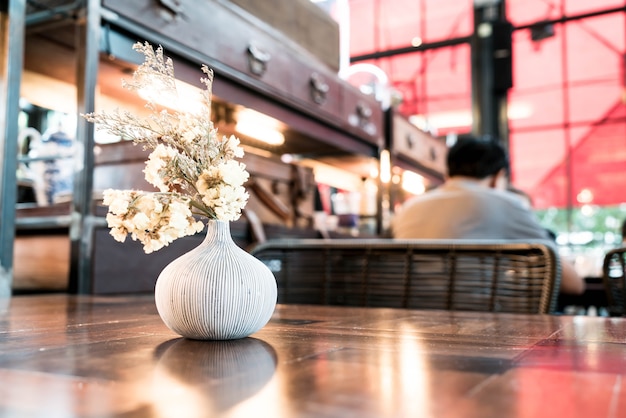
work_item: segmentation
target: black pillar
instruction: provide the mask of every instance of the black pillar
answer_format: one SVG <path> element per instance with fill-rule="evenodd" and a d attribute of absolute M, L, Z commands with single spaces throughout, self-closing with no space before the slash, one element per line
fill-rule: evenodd
<path fill-rule="evenodd" d="M 474 31 L 471 44 L 472 76 L 472 98 L 473 134 L 481 136 L 488 135 L 501 140 L 504 145 L 508 147 L 508 132 L 507 97 L 508 89 L 512 87 L 512 50 L 511 45 L 512 25 L 506 20 L 505 9 L 505 0 L 474 0 Z"/>

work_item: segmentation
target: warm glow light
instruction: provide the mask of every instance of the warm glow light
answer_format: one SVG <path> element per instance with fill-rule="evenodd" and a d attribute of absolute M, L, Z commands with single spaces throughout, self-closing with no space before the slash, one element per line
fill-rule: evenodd
<path fill-rule="evenodd" d="M 377 178 L 379 174 L 379 170 L 377 166 L 372 164 L 371 168 L 370 166 L 369 177 L 372 178 Z"/>
<path fill-rule="evenodd" d="M 383 150 L 380 154 L 380 181 L 386 184 L 391 181 L 391 167 L 390 154 L 388 150 Z"/>
<path fill-rule="evenodd" d="M 280 157 L 281 161 L 286 164 L 290 164 L 294 161 L 294 157 L 293 154 L 282 154 Z"/>
<path fill-rule="evenodd" d="M 329 165 L 313 159 L 301 159 L 298 164 L 313 169 L 314 177 L 316 183 L 323 184 L 339 189 L 350 192 L 353 191 L 355 192 L 360 190 L 362 183 L 361 177 L 357 174 L 345 170 L 334 166 Z"/>
<path fill-rule="evenodd" d="M 590 217 L 595 213 L 595 210 L 593 206 L 588 204 L 585 204 L 581 206 L 581 209 L 580 209 L 583 216 Z"/>
<path fill-rule="evenodd" d="M 472 122 L 472 116 L 469 110 L 468 111 L 462 110 L 454 111 L 433 113 L 426 116 L 424 115 L 413 115 L 409 117 L 409 121 L 424 131 L 431 131 L 438 128 L 453 128 L 458 127 L 471 126 Z"/>
<path fill-rule="evenodd" d="M 455 110 L 443 112 L 431 113 L 427 115 L 413 115 L 409 117 L 409 121 L 424 131 L 430 131 L 434 129 L 454 128 L 471 126 L 472 122 L 471 110 Z M 508 105 L 507 116 L 509 120 L 517 120 L 526 119 L 532 116 L 534 112 L 532 107 L 529 103 L 523 102 L 513 102 Z"/>
<path fill-rule="evenodd" d="M 431 388 L 436 387 L 436 371 L 430 370 L 428 366 L 428 351 L 422 344 L 415 327 L 404 323 L 396 330 L 398 337 L 393 350 L 382 350 L 378 356 L 371 359 L 379 366 L 377 375 L 371 374 L 378 379 L 377 386 L 380 390 L 379 416 L 393 416 L 414 417 L 437 416 L 431 403 L 436 397 Z"/>
<path fill-rule="evenodd" d="M 280 122 L 268 116 L 250 109 L 244 108 L 237 112 L 237 118 L 236 131 L 242 135 L 250 137 L 271 145 L 282 145 L 285 140 L 284 135 L 279 131 L 282 127 Z"/>
<path fill-rule="evenodd" d="M 236 124 L 236 129 L 241 135 L 248 136 L 271 145 L 282 145 L 285 140 L 284 135 L 280 132 L 266 127 L 260 126 L 250 122 L 243 121 Z"/>
<path fill-rule="evenodd" d="M 402 179 L 402 189 L 408 192 L 416 195 L 423 194 L 425 191 L 424 177 L 414 172 L 408 170 L 403 172 Z"/>
<path fill-rule="evenodd" d="M 70 114 L 76 112 L 76 85 L 63 82 L 53 78 L 41 74 L 28 71 L 22 72 L 22 79 L 20 95 L 30 103 L 42 107 Z"/>
<path fill-rule="evenodd" d="M 204 109 L 202 102 L 201 90 L 194 86 L 176 79 L 176 95 L 170 94 L 166 94 L 162 88 L 159 88 L 159 84 L 157 81 L 148 83 L 138 91 L 138 95 L 146 101 L 150 100 L 162 106 L 170 108 L 181 112 L 196 113 Z"/>
<path fill-rule="evenodd" d="M 411 45 L 414 47 L 419 47 L 423 42 L 421 38 L 419 37 L 414 37 L 411 42 Z"/>
<path fill-rule="evenodd" d="M 585 204 L 590 203 L 592 202 L 594 198 L 593 193 L 591 190 L 587 189 L 583 189 L 578 193 L 577 198 L 577 202 Z"/>
<path fill-rule="evenodd" d="M 532 107 L 529 103 L 525 102 L 512 102 L 508 104 L 508 110 L 507 115 L 509 120 L 517 120 L 526 119 L 532 116 L 534 112 Z"/>

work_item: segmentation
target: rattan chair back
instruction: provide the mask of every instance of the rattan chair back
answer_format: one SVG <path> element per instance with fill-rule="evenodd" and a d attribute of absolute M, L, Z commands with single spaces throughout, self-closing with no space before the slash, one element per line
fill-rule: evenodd
<path fill-rule="evenodd" d="M 607 252 L 604 258 L 603 265 L 603 280 L 606 293 L 609 313 L 612 316 L 626 316 L 626 248 L 617 248 Z"/>
<path fill-rule="evenodd" d="M 549 242 L 439 240 L 341 239 L 285 239 L 268 241 L 257 246 L 251 252 L 271 269 L 277 279 L 279 303 L 292 303 L 407 308 L 532 313 L 551 313 L 555 311 L 560 280 L 560 267 L 556 250 Z"/>

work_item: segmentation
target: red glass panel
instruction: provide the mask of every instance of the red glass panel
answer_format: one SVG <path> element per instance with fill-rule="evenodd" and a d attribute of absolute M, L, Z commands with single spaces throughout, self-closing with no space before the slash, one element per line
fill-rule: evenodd
<path fill-rule="evenodd" d="M 560 39 L 560 26 L 555 29 L 555 36 L 541 41 L 535 42 L 531 40 L 529 30 L 518 30 L 513 33 L 513 73 L 514 91 L 525 90 L 542 89 L 548 87 L 553 88 L 556 86 L 560 87 L 563 82 L 561 60 L 562 62 L 562 49 Z"/>
<path fill-rule="evenodd" d="M 442 41 L 440 40 L 469 36 L 473 31 L 473 0 L 431 0 L 425 2 L 425 32 L 423 36 L 425 42 Z"/>
<path fill-rule="evenodd" d="M 536 88 L 531 90 L 521 91 L 517 89 L 510 94 L 509 107 L 509 125 L 511 132 L 520 129 L 553 127 L 560 126 L 564 123 L 563 95 L 561 87 L 557 85 L 553 85 L 542 88 Z"/>
<path fill-rule="evenodd" d="M 606 9 L 622 7 L 625 5 L 623 0 L 597 0 L 593 1 L 585 0 L 564 0 L 565 8 L 564 13 L 567 15 L 577 15 L 589 13 L 599 10 Z"/>
<path fill-rule="evenodd" d="M 514 87 L 509 91 L 510 143 L 514 182 L 517 186 L 531 193 L 538 208 L 564 207 L 570 202 L 576 204 L 576 196 L 583 189 L 590 189 L 596 204 L 609 205 L 626 202 L 626 88 L 626 14 L 621 12 L 553 24 L 554 35 L 540 41 L 532 41 L 530 28 L 515 30 L 513 36 L 513 72 Z M 420 114 L 438 127 L 438 134 L 470 131 L 471 75 L 469 45 L 417 53 L 401 55 L 374 61 L 389 75 L 392 85 L 405 96 L 399 111 L 407 116 Z M 428 42 L 470 35 L 473 25 L 473 0 L 352 0 L 350 4 L 352 16 L 352 56 L 406 46 L 416 34 Z M 507 15 L 516 27 L 625 6 L 625 0 L 526 0 L 506 2 Z"/>
<path fill-rule="evenodd" d="M 609 81 L 575 85 L 570 88 L 568 93 L 569 101 L 569 119 L 573 124 L 586 123 L 592 125 L 599 123 L 610 115 L 614 110 L 615 106 L 620 105 L 622 99 L 621 95 L 623 88 L 617 80 L 609 80 Z"/>
<path fill-rule="evenodd" d="M 563 0 L 526 0 L 512 1 L 508 0 L 506 6 L 508 19 L 516 26 L 525 25 L 541 21 L 556 19 L 560 17 Z"/>
<path fill-rule="evenodd" d="M 545 179 L 550 177 L 555 166 L 559 165 L 564 161 L 566 153 L 566 144 L 562 129 L 550 129 L 525 132 L 512 132 L 509 145 L 511 158 L 512 180 L 514 185 L 532 195 L 538 208 L 549 206 L 549 201 L 541 198 L 539 190 Z"/>
<path fill-rule="evenodd" d="M 619 15 L 613 14 L 568 22 L 566 26 L 567 56 L 568 79 L 573 83 L 580 81 L 597 80 L 597 81 L 622 80 L 621 66 L 625 49 L 624 44 L 626 39 L 624 22 L 626 18 L 623 14 Z"/>

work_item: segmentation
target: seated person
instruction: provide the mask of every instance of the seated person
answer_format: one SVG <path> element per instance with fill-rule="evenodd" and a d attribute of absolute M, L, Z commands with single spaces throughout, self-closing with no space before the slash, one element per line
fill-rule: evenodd
<path fill-rule="evenodd" d="M 509 185 L 507 188 L 508 191 L 515 194 L 519 196 L 523 203 L 525 207 L 532 210 L 533 206 L 533 202 L 530 195 L 524 191 L 513 186 Z M 557 237 L 556 233 L 549 229 L 546 229 L 551 240 L 556 242 Z"/>
<path fill-rule="evenodd" d="M 450 149 L 447 156 L 448 175 L 444 185 L 408 200 L 402 206 L 392 221 L 392 237 L 400 239 L 489 239 L 534 240 L 538 239 L 551 240 L 547 230 L 539 224 L 531 210 L 521 200 L 517 195 L 507 191 L 509 170 L 508 158 L 503 147 L 496 141 L 473 138 L 459 139 Z M 580 294 L 584 292 L 584 280 L 576 272 L 571 264 L 561 257 L 561 293 Z"/>

